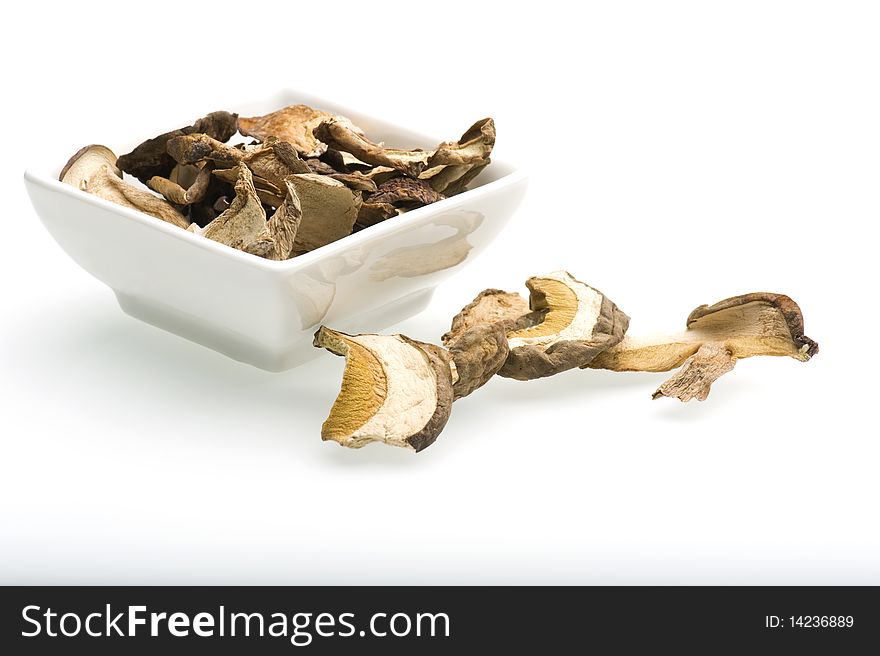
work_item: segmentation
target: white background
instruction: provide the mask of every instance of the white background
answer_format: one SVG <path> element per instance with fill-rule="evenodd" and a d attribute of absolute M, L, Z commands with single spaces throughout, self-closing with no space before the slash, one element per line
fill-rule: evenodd
<path fill-rule="evenodd" d="M 529 4 L 530 10 L 468 3 L 264 3 L 252 1 L 191 8 L 186 3 L 21 5 L 7 19 L 2 48 L 3 116 L 0 367 L 0 583 L 488 583 L 880 583 L 879 446 L 876 427 L 878 190 L 880 171 L 880 22 L 870 3 L 746 2 Z M 752 290 L 788 293 L 799 303 L 822 353 L 805 365 L 789 359 L 747 359 L 717 383 L 705 403 L 650 399 L 663 375 L 575 371 L 529 384 L 499 379 L 457 405 L 438 443 L 419 455 L 378 445 L 353 452 L 319 440 L 320 427 L 338 390 L 343 361 L 329 355 L 281 375 L 257 370 L 122 315 L 109 290 L 80 270 L 52 241 L 31 209 L 20 177 L 31 156 L 62 142 L 71 153 L 123 123 L 135 138 L 153 136 L 154 127 L 186 122 L 233 99 L 261 99 L 281 88 L 298 88 L 430 134 L 455 137 L 478 116 L 493 115 L 498 125 L 497 155 L 531 170 L 528 199 L 491 249 L 439 290 L 429 309 L 394 330 L 435 342 L 458 310 L 485 286 L 519 290 L 528 276 L 564 267 L 605 292 L 633 317 L 631 332 L 681 328 L 691 308 Z"/>

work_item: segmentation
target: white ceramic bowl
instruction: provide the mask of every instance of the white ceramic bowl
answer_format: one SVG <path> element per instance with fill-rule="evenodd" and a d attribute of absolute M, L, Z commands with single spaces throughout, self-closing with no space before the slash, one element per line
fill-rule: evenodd
<path fill-rule="evenodd" d="M 298 257 L 282 262 L 268 261 L 183 230 L 148 215 L 112 203 L 57 181 L 67 157 L 84 144 L 73 143 L 46 166 L 25 171 L 25 183 L 36 212 L 57 243 L 84 269 L 113 289 L 123 312 L 242 361 L 267 370 L 280 371 L 304 362 L 316 351 L 311 344 L 315 328 L 324 323 L 337 329 L 360 332 L 381 330 L 421 311 L 428 303 L 435 287 L 479 254 L 501 230 L 523 198 L 527 178 L 507 163 L 494 160 L 464 193 L 409 212 Z M 261 115 L 293 103 L 304 103 L 349 117 L 372 138 L 392 146 L 431 147 L 443 139 L 416 134 L 338 105 L 288 90 L 265 102 L 224 108 L 245 115 Z M 138 132 L 159 134 L 164 126 L 144 126 Z"/>

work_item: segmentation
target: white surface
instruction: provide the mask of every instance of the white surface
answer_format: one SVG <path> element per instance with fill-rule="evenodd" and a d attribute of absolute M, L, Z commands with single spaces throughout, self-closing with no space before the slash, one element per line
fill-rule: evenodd
<path fill-rule="evenodd" d="M 277 262 L 258 258 L 80 190 L 57 179 L 68 158 L 67 147 L 56 146 L 55 156 L 27 153 L 42 163 L 26 171 L 24 180 L 36 212 L 52 236 L 77 264 L 113 289 L 124 312 L 244 362 L 271 371 L 285 371 L 313 357 L 312 336 L 321 323 L 352 331 L 376 331 L 412 317 L 425 307 L 435 287 L 478 256 L 506 225 L 525 193 L 526 177 L 511 165 L 496 158 L 491 169 L 476 178 L 468 192 L 426 206 L 293 259 Z M 227 100 L 223 106 L 244 116 L 263 115 L 294 103 L 303 103 L 346 116 L 381 142 L 424 146 L 442 141 L 440 137 L 430 138 L 303 92 L 287 89 L 272 93 L 260 103 Z M 122 154 L 139 142 L 131 139 L 129 124 L 110 126 L 102 143 Z M 201 116 L 206 112 L 193 101 L 183 115 Z M 171 124 L 156 130 L 174 129 Z"/>
<path fill-rule="evenodd" d="M 347 20 L 330 20 L 323 6 L 269 11 L 274 29 L 297 37 L 293 46 L 257 27 L 249 33 L 262 47 L 201 57 L 197 30 L 171 29 L 170 16 L 191 27 L 200 15 L 180 4 L 148 13 L 114 3 L 100 8 L 22 6 L 2 46 L 4 100 L 2 303 L 0 390 L 3 423 L 0 481 L 0 583 L 318 582 L 880 583 L 880 540 L 875 338 L 880 138 L 878 15 L 870 3 L 590 3 L 580 10 L 542 2 L 539 13 L 452 3 L 382 7 L 359 2 Z M 458 404 L 439 441 L 420 455 L 375 445 L 355 452 L 319 441 L 319 429 L 338 389 L 343 360 L 327 355 L 291 372 L 271 375 L 123 316 L 109 291 L 65 256 L 38 222 L 22 188 L 23 152 L 65 141 L 73 151 L 121 123 L 149 137 L 154 127 L 179 122 L 175 98 L 198 99 L 208 112 L 236 86 L 247 99 L 293 84 L 420 131 L 455 134 L 473 119 L 490 113 L 498 120 L 498 157 L 531 164 L 532 183 L 526 201 L 502 235 L 475 263 L 439 288 L 429 309 L 397 328 L 416 339 L 437 339 L 457 310 L 485 286 L 517 289 L 528 275 L 564 268 L 608 294 L 633 318 L 632 330 L 680 328 L 692 307 L 757 289 L 787 293 L 804 307 L 807 332 L 823 349 L 811 363 L 759 358 L 738 363 L 702 404 L 649 399 L 662 376 L 575 371 L 531 384 L 499 379 Z M 205 40 L 247 33 L 238 20 L 260 23 L 260 2 L 209 11 L 233 21 L 203 29 Z M 403 43 L 377 51 L 394 33 L 407 35 Z"/>

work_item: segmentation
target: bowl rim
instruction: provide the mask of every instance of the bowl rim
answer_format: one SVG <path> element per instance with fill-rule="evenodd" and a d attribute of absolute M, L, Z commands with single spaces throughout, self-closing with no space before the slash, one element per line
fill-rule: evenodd
<path fill-rule="evenodd" d="M 25 183 L 41 187 L 51 192 L 62 194 L 76 201 L 83 202 L 118 214 L 147 228 L 168 234 L 194 246 L 223 255 L 250 265 L 272 271 L 288 271 L 308 266 L 324 258 L 429 221 L 430 217 L 442 211 L 455 209 L 488 194 L 526 179 L 525 171 L 502 160 L 493 159 L 490 165 L 508 170 L 498 178 L 448 198 L 406 212 L 293 258 L 279 261 L 266 259 L 231 247 L 188 231 L 140 211 L 125 207 L 83 191 L 30 167 L 24 173 Z M 346 109 L 337 105 L 294 90 L 284 89 L 285 97 L 294 96 L 317 106 L 322 104 L 339 113 L 346 113 Z M 411 134 L 420 134 L 400 125 L 401 130 Z M 373 120 L 380 120 L 360 113 L 349 112 Z"/>

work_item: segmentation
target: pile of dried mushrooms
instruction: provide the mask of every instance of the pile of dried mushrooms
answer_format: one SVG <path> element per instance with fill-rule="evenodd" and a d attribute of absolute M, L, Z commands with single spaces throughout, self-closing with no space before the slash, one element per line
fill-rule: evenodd
<path fill-rule="evenodd" d="M 300 104 L 289 106 L 264 116 L 247 118 L 223 111 L 213 112 L 190 125 L 144 141 L 132 151 L 117 158 L 111 149 L 97 144 L 84 147 L 71 158 L 60 174 L 61 181 L 110 201 L 140 211 L 187 230 L 232 247 L 274 261 L 297 256 L 418 207 L 458 194 L 489 164 L 496 132 L 492 118 L 480 119 L 456 141 L 440 143 L 434 150 L 389 148 L 372 141 L 348 119 Z M 126 182 L 122 173 L 133 175 L 156 194 Z M 226 143 L 237 133 L 253 139 L 250 143 L 233 145 Z"/>
<path fill-rule="evenodd" d="M 402 335 L 348 335 L 322 326 L 315 335 L 314 345 L 346 358 L 341 390 L 322 429 L 322 438 L 354 449 L 375 441 L 419 451 L 435 442 L 449 418 L 454 401 L 470 394 L 496 375 L 527 381 L 577 368 L 656 372 L 677 371 L 653 393 L 653 398 L 674 397 L 683 401 L 707 399 L 713 381 L 733 369 L 737 359 L 760 355 L 787 356 L 805 362 L 818 352 L 818 344 L 804 335 L 802 310 L 791 298 L 780 294 L 750 293 L 696 308 L 688 317 L 684 332 L 647 338 L 628 335 L 629 318 L 607 296 L 562 270 L 528 280 L 529 298 L 496 289 L 484 290 L 453 319 L 451 328 L 441 339 L 443 347 L 414 340 Z"/>

